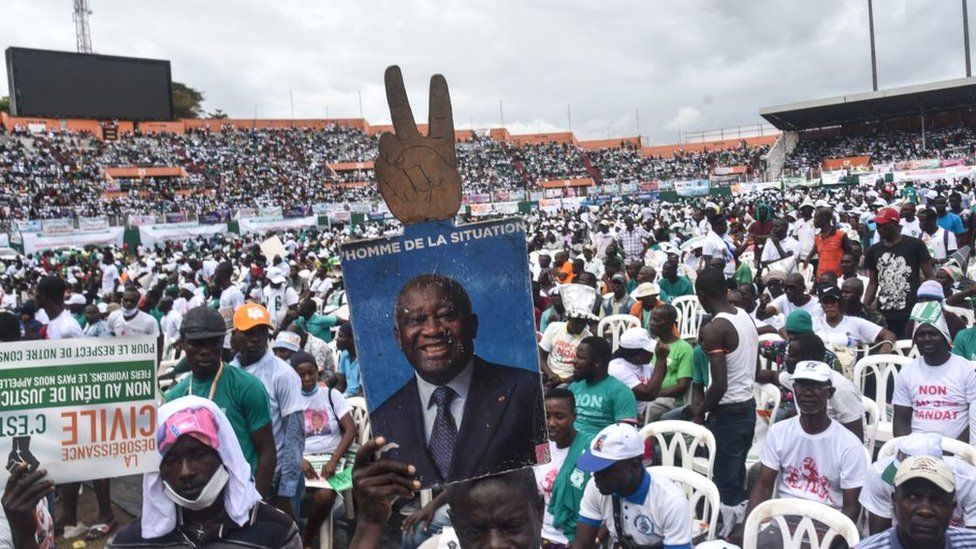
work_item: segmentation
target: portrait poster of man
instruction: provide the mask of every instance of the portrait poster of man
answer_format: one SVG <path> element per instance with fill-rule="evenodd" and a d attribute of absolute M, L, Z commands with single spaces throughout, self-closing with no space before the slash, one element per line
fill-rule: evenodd
<path fill-rule="evenodd" d="M 382 436 L 398 446 L 383 455 L 415 465 L 424 488 L 548 462 L 544 408 L 536 346 L 524 223 L 518 218 L 456 226 L 450 221 L 408 225 L 403 236 L 347 243 L 342 248 L 342 266 L 373 435 Z"/>

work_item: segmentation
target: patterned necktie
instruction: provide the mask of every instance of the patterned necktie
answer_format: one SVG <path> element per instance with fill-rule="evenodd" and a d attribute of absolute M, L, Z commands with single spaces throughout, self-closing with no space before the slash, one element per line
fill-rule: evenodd
<path fill-rule="evenodd" d="M 457 395 L 454 390 L 446 386 L 439 386 L 433 393 L 428 408 L 431 404 L 436 405 L 436 413 L 429 441 L 429 449 L 442 479 L 447 479 L 449 474 L 457 436 L 457 427 L 449 407 Z"/>

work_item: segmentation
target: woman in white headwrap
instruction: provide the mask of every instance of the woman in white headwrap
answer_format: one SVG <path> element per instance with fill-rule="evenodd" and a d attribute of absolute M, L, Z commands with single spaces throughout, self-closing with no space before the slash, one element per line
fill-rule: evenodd
<path fill-rule="evenodd" d="M 287 515 L 262 502 L 252 480 L 250 467 L 244 457 L 232 427 L 221 410 L 208 399 L 186 395 L 164 405 L 158 410 L 157 447 L 162 455 L 159 473 L 145 473 L 143 481 L 143 510 L 141 520 L 128 523 L 107 546 L 111 548 L 220 548 L 234 546 L 301 549 L 297 527 Z"/>

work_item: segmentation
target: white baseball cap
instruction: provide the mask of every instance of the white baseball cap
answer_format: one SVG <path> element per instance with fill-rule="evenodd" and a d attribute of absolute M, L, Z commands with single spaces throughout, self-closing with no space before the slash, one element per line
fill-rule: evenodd
<path fill-rule="evenodd" d="M 802 380 L 807 380 L 819 383 L 831 383 L 831 370 L 829 366 L 823 362 L 809 360 L 799 362 L 796 367 L 792 376 L 793 381 Z"/>
<path fill-rule="evenodd" d="M 635 427 L 624 423 L 617 423 L 609 426 L 600 431 L 591 442 L 589 448 L 582 453 L 577 462 L 577 467 L 582 471 L 594 473 L 601 471 L 613 465 L 617 462 L 643 456 L 644 452 L 644 441 Z"/>
<path fill-rule="evenodd" d="M 655 348 L 655 342 L 650 336 L 647 330 L 641 327 L 633 327 L 624 331 L 621 335 L 619 341 L 619 346 L 628 349 L 642 349 L 653 353 Z"/>
<path fill-rule="evenodd" d="M 281 284 L 285 282 L 285 277 L 280 270 L 276 268 L 268 269 L 268 280 L 272 283 Z"/>
<path fill-rule="evenodd" d="M 898 469 L 893 482 L 897 488 L 911 479 L 924 479 L 932 483 L 945 492 L 951 493 L 955 491 L 954 473 L 944 460 L 928 456 L 910 456 L 904 460 Z"/>
<path fill-rule="evenodd" d="M 67 305 L 83 305 L 87 304 L 87 300 L 83 295 L 78 293 L 70 294 L 70 297 L 63 302 Z"/>
<path fill-rule="evenodd" d="M 284 331 L 279 333 L 272 345 L 272 349 L 278 349 L 280 348 L 289 350 L 296 352 L 300 350 L 301 340 L 300 336 L 293 332 Z"/>

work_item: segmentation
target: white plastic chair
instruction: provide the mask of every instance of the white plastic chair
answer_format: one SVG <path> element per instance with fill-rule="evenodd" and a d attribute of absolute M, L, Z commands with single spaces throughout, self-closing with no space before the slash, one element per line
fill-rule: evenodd
<path fill-rule="evenodd" d="M 897 354 L 902 356 L 906 356 L 910 358 L 916 358 L 918 355 L 918 351 L 914 344 L 913 340 L 909 339 L 902 340 L 898 340 L 893 347 L 893 354 Z"/>
<path fill-rule="evenodd" d="M 681 339 L 697 341 L 698 332 L 704 316 L 705 312 L 697 297 L 693 296 L 680 296 L 672 300 L 671 305 L 677 309 L 678 313 L 678 323 Z"/>
<path fill-rule="evenodd" d="M 972 327 L 976 321 L 976 317 L 973 310 L 961 307 L 945 305 L 942 307 L 946 312 L 950 312 L 955 314 L 966 321 L 967 327 Z"/>
<path fill-rule="evenodd" d="M 367 407 L 365 398 L 361 397 L 352 397 L 345 399 L 351 408 L 352 416 L 357 429 L 357 443 L 362 445 L 371 438 L 371 426 L 369 421 Z"/>
<path fill-rule="evenodd" d="M 951 455 L 956 457 L 972 465 L 976 466 L 976 447 L 956 439 L 943 436 L 941 439 L 941 446 L 944 454 Z M 894 455 L 897 451 L 898 443 L 904 437 L 895 437 L 885 443 L 878 452 L 878 460 Z"/>
<path fill-rule="evenodd" d="M 333 519 L 332 512 L 330 512 L 320 528 L 319 533 L 319 549 L 332 549 L 333 527 Z"/>
<path fill-rule="evenodd" d="M 889 384 L 893 384 L 895 377 L 902 367 L 912 362 L 913 359 L 898 355 L 873 355 L 861 359 L 854 365 L 853 382 L 864 395 L 864 381 L 868 374 L 873 374 L 875 379 L 875 395 L 865 395 L 873 399 L 879 409 L 879 422 L 872 428 L 868 428 L 868 438 L 876 442 L 886 442 L 892 438 L 893 428 L 893 407 L 888 401 L 887 397 Z"/>
<path fill-rule="evenodd" d="M 761 525 L 769 519 L 779 528 L 783 547 L 802 547 L 805 539 L 812 549 L 828 549 L 836 537 L 841 536 L 851 548 L 861 541 L 856 525 L 843 513 L 825 505 L 812 501 L 794 498 L 770 499 L 756 506 L 746 519 L 744 528 L 743 549 L 756 549 Z M 803 517 L 792 531 L 784 517 L 789 516 Z M 813 521 L 821 523 L 828 528 L 821 539 L 818 535 Z"/>
<path fill-rule="evenodd" d="M 711 431 L 705 427 L 691 422 L 678 420 L 666 420 L 654 422 L 644 426 L 640 431 L 641 436 L 646 439 L 653 437 L 657 441 L 661 455 L 661 461 L 663 466 L 676 466 L 676 456 L 680 458 L 681 468 L 687 469 L 703 476 L 708 479 L 712 479 L 715 457 L 717 448 L 715 438 Z M 707 457 L 696 457 L 696 451 L 702 447 L 706 448 Z M 671 435 L 670 442 L 666 441 L 665 435 Z"/>
<path fill-rule="evenodd" d="M 640 327 L 640 320 L 632 315 L 628 314 L 621 314 L 617 315 L 609 315 L 600 320 L 597 329 L 597 335 L 610 339 L 613 351 L 617 350 L 619 346 L 619 341 L 621 334 L 629 328 Z"/>
<path fill-rule="evenodd" d="M 668 466 L 657 466 L 649 469 L 653 477 L 668 479 L 685 492 L 692 517 L 692 538 L 696 539 L 703 533 L 707 533 L 703 541 L 710 541 L 716 539 L 716 531 L 721 505 L 720 494 L 716 485 L 709 479 L 695 472 L 684 468 Z"/>
<path fill-rule="evenodd" d="M 770 418 L 769 422 L 770 426 L 775 422 L 778 411 L 781 404 L 782 394 L 779 388 L 775 385 L 768 383 L 764 384 L 754 383 L 754 394 L 757 410 L 766 410 L 770 411 Z"/>
<path fill-rule="evenodd" d="M 874 435 L 877 431 L 877 428 L 881 418 L 879 407 L 872 399 L 862 394 L 861 399 L 865 412 L 866 417 L 865 426 L 865 448 L 868 449 L 869 453 L 873 453 L 875 442 Z"/>

